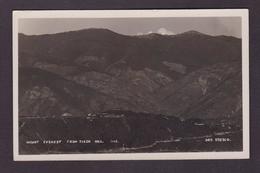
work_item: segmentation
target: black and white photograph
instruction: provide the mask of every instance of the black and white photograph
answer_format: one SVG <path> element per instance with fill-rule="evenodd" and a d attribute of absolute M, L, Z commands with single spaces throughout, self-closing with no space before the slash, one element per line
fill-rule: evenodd
<path fill-rule="evenodd" d="M 234 159 L 249 158 L 249 81 L 248 24 L 248 11 L 237 9 L 213 10 L 124 10 L 38 11 L 13 11 L 13 120 L 14 160 L 115 160 L 210 159 Z"/>

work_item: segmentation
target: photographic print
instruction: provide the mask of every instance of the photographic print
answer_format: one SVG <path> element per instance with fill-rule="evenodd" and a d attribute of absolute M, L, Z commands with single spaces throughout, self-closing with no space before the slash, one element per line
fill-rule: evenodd
<path fill-rule="evenodd" d="M 249 69 L 248 40 L 248 10 L 227 9 L 223 10 L 122 10 L 62 11 L 13 11 L 13 86 L 14 160 L 140 160 L 181 159 L 234 159 L 249 158 L 249 84 L 248 73 Z"/>

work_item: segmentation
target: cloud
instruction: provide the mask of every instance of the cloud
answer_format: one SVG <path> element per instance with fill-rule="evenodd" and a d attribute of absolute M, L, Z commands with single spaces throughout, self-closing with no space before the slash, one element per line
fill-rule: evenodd
<path fill-rule="evenodd" d="M 161 28 L 157 30 L 157 33 L 164 35 L 174 35 L 174 33 L 173 32 L 168 30 L 165 28 Z"/>

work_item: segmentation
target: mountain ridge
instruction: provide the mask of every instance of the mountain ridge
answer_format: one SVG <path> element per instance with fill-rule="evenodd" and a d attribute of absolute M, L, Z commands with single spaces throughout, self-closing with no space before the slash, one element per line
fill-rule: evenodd
<path fill-rule="evenodd" d="M 18 35 L 29 36 L 36 36 L 34 37 L 41 36 L 59 35 L 66 34 L 80 32 L 88 32 L 95 31 L 111 33 L 123 36 L 136 37 L 140 36 L 140 37 L 144 36 L 153 35 L 158 35 L 167 37 L 168 36 L 188 35 L 207 35 L 212 37 L 225 36 L 234 38 L 239 39 L 241 38 L 239 38 L 234 36 L 220 35 L 212 35 L 201 32 L 194 30 L 190 30 L 182 32 L 175 34 L 171 34 L 167 35 L 155 32 L 151 33 L 148 33 L 140 35 L 136 34 L 137 35 L 131 34 L 124 34 L 116 32 L 110 29 L 104 28 L 86 28 L 84 29 L 73 30 L 67 31 L 57 32 L 53 33 L 41 34 L 32 34 L 18 33 Z"/>
<path fill-rule="evenodd" d="M 56 75 L 67 80 L 56 80 L 64 84 L 70 92 L 71 96 L 67 100 L 74 100 L 81 105 L 79 109 L 64 103 L 59 98 L 57 102 L 59 115 L 67 111 L 76 114 L 84 114 L 118 108 L 125 110 L 170 115 L 185 118 L 213 118 L 226 117 L 230 115 L 238 115 L 241 110 L 239 96 L 241 95 L 240 86 L 241 76 L 226 82 L 221 82 L 226 75 L 241 72 L 241 58 L 241 39 L 225 36 L 212 36 L 193 31 L 189 31 L 175 36 L 155 34 L 151 35 L 153 38 L 138 36 L 127 36 L 121 35 L 107 29 L 92 29 L 73 31 L 61 33 L 35 36 L 27 36 L 19 33 L 19 69 L 29 68 L 26 79 L 18 84 L 25 90 L 18 95 L 22 100 L 21 105 L 27 109 L 22 115 L 28 114 L 30 109 L 34 105 L 35 115 L 41 111 L 41 107 L 51 107 L 52 103 L 46 97 L 41 98 L 41 95 L 54 95 L 64 90 L 63 86 L 54 80 L 56 90 L 49 84 L 47 79 L 43 79 L 46 86 L 39 87 L 36 82 L 29 86 L 26 85 L 26 81 L 30 81 L 35 69 L 39 69 L 52 75 Z M 94 96 L 89 98 L 80 93 L 79 85 L 91 90 Z M 224 107 L 225 100 L 230 101 L 232 109 L 217 110 Z M 221 90 L 215 91 L 214 86 L 223 85 Z M 40 73 L 37 77 L 39 82 L 43 77 Z M 36 98 L 28 93 L 39 95 L 40 99 Z M 233 94 L 227 93 L 231 90 L 235 90 Z M 201 105 L 200 109 L 196 109 L 196 105 Z M 47 115 L 52 116 L 52 109 Z M 169 100 L 163 101 L 167 96 Z M 202 101 L 211 99 L 215 101 Z M 207 96 L 208 92 L 213 94 Z M 81 94 L 82 98 L 77 96 Z"/>

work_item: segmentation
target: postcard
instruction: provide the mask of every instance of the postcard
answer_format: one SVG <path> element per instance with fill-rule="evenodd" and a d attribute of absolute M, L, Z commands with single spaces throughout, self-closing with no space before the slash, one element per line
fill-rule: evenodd
<path fill-rule="evenodd" d="M 195 10 L 35 10 L 13 11 L 13 152 L 15 161 L 76 160 L 180 160 L 203 159 L 249 159 L 249 33 L 248 10 L 244 9 L 197 9 Z"/>

